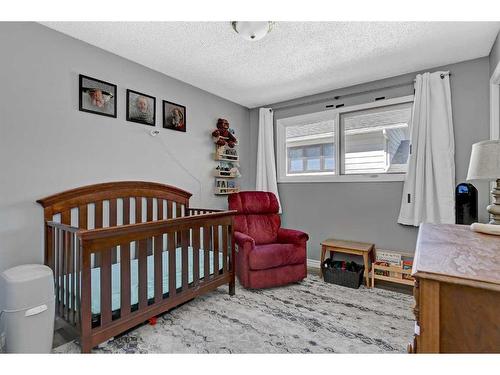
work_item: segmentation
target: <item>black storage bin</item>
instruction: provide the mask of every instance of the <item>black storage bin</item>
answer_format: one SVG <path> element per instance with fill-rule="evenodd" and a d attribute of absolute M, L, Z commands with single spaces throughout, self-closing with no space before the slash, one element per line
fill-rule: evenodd
<path fill-rule="evenodd" d="M 354 262 L 334 261 L 331 259 L 326 259 L 322 265 L 322 273 L 326 282 L 344 286 L 357 289 L 362 282 L 364 274 L 364 266 L 358 264 Z"/>

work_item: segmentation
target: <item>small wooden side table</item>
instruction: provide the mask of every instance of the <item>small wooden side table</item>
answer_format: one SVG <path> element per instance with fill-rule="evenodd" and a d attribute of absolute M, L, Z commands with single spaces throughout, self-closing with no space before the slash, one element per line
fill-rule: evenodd
<path fill-rule="evenodd" d="M 341 240 L 331 239 L 327 239 L 321 243 L 321 252 L 320 261 L 322 266 L 327 250 L 331 254 L 336 252 L 339 253 L 344 253 L 354 255 L 359 255 L 363 257 L 364 269 L 364 276 L 367 288 L 371 287 L 370 286 L 369 278 L 370 272 L 370 265 L 368 259 L 370 258 L 373 263 L 374 259 L 374 244 Z M 323 275 L 323 272 L 320 273 Z"/>

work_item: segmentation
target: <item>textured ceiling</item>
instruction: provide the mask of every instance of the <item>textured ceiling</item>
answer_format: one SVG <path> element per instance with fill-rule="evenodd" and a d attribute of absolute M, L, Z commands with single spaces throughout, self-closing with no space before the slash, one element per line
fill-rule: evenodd
<path fill-rule="evenodd" d="M 228 22 L 45 22 L 44 25 L 109 51 L 175 78 L 250 108 L 322 92 L 338 88 L 488 55 L 500 27 L 497 22 L 278 22 L 271 33 L 262 40 L 253 42 L 245 41 L 232 30 Z"/>

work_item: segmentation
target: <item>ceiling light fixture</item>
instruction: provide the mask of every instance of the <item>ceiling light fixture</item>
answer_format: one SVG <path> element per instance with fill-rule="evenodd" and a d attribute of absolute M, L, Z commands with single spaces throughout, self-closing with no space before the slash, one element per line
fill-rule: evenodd
<path fill-rule="evenodd" d="M 253 41 L 259 40 L 263 38 L 271 31 L 273 27 L 275 22 L 269 21 L 231 21 L 231 25 L 235 32 L 239 34 L 242 38 L 246 40 Z"/>

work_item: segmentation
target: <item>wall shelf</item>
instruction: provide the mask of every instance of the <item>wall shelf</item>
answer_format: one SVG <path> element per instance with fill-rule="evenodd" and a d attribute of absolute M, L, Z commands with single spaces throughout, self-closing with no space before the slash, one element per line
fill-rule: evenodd
<path fill-rule="evenodd" d="M 214 160 L 218 161 L 237 162 L 239 161 L 239 156 L 236 156 L 224 154 L 220 154 L 216 152 L 214 158 Z"/>
<path fill-rule="evenodd" d="M 217 195 L 226 195 L 236 193 L 240 191 L 240 189 L 235 179 L 241 176 L 239 172 L 239 158 L 236 146 L 238 145 L 238 140 L 232 135 L 229 137 L 223 137 L 220 134 L 227 130 L 232 133 L 234 132 L 228 127 L 229 124 L 227 120 L 223 119 L 218 119 L 217 128 L 212 134 L 212 138 L 215 143 L 215 148 L 213 156 L 214 160 L 218 162 L 218 166 L 214 169 L 213 173 L 215 180 L 214 193 Z M 227 143 L 223 145 L 219 145 L 216 143 Z M 234 147 L 229 147 L 228 143 L 232 146 Z M 226 142 L 220 142 L 221 140 Z"/>
<path fill-rule="evenodd" d="M 237 175 L 229 172 L 222 172 L 222 173 L 216 170 L 214 176 L 218 178 L 229 178 L 227 179 L 237 178 Z"/>
<path fill-rule="evenodd" d="M 235 193 L 238 193 L 240 190 L 240 188 L 216 188 L 215 193 L 217 195 L 227 195 Z"/>

